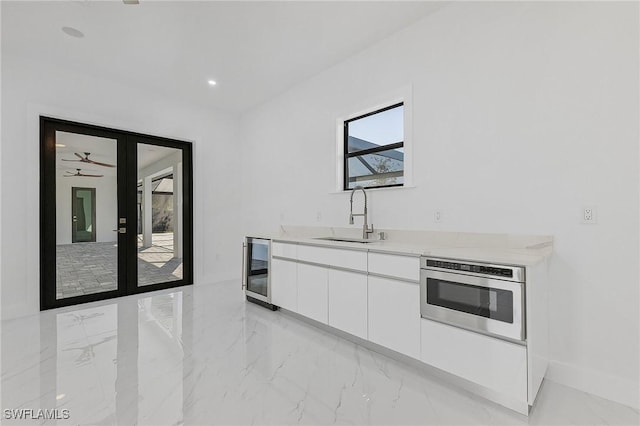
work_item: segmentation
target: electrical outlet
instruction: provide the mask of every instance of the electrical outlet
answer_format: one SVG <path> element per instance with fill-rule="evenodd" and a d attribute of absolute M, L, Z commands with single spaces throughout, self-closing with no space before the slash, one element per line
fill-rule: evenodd
<path fill-rule="evenodd" d="M 584 207 L 582 211 L 582 223 L 587 224 L 593 224 L 597 223 L 597 212 L 596 208 L 592 206 L 587 206 L 589 207 Z"/>
<path fill-rule="evenodd" d="M 442 214 L 441 210 L 436 210 L 434 214 L 434 222 L 436 223 L 440 223 L 442 220 Z"/>

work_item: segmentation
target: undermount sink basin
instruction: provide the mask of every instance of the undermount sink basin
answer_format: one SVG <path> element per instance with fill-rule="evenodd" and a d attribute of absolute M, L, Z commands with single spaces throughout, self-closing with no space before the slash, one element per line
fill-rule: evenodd
<path fill-rule="evenodd" d="M 319 240 L 334 241 L 343 242 L 364 243 L 370 243 L 375 242 L 378 240 L 370 239 L 355 238 L 343 237 L 316 237 L 318 238 L 313 238 Z"/>

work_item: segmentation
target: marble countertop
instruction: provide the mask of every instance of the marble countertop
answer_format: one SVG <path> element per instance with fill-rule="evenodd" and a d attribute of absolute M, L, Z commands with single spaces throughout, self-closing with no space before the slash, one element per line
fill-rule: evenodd
<path fill-rule="evenodd" d="M 251 234 L 251 236 L 267 238 L 276 241 L 328 247 L 415 256 L 426 256 L 522 266 L 532 266 L 546 260 L 553 252 L 553 236 L 501 234 L 489 234 L 381 229 L 372 234 L 377 238 L 379 231 L 385 231 L 386 239 L 365 243 L 322 240 L 317 238 L 334 237 L 361 238 L 361 230 L 353 228 L 319 227 L 282 226 L 279 231 L 272 234 Z"/>

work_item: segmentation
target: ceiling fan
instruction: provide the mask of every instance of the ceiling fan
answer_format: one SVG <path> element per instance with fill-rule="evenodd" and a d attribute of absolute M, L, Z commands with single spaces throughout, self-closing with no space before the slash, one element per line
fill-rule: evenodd
<path fill-rule="evenodd" d="M 81 169 L 75 169 L 78 171 L 75 173 L 73 173 L 69 171 L 65 171 L 65 173 L 67 173 L 68 174 L 63 176 L 65 177 L 103 177 L 103 175 L 86 174 L 82 173 L 81 174 Z"/>
<path fill-rule="evenodd" d="M 84 152 L 85 156 L 83 157 L 79 152 L 78 154 L 77 152 L 73 154 L 80 158 L 79 160 L 60 159 L 63 161 L 72 162 L 81 162 L 86 163 L 93 164 L 106 167 L 115 167 L 115 165 L 94 161 L 90 159 L 89 160 L 90 153 L 88 152 Z"/>

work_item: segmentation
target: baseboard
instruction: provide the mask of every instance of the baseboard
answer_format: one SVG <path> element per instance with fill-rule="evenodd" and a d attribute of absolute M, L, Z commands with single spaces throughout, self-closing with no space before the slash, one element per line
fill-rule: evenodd
<path fill-rule="evenodd" d="M 571 364 L 555 361 L 550 361 L 546 377 L 549 380 L 622 404 L 638 410 L 640 407 L 640 383 L 632 380 L 610 375 L 594 370 L 581 367 Z"/>

